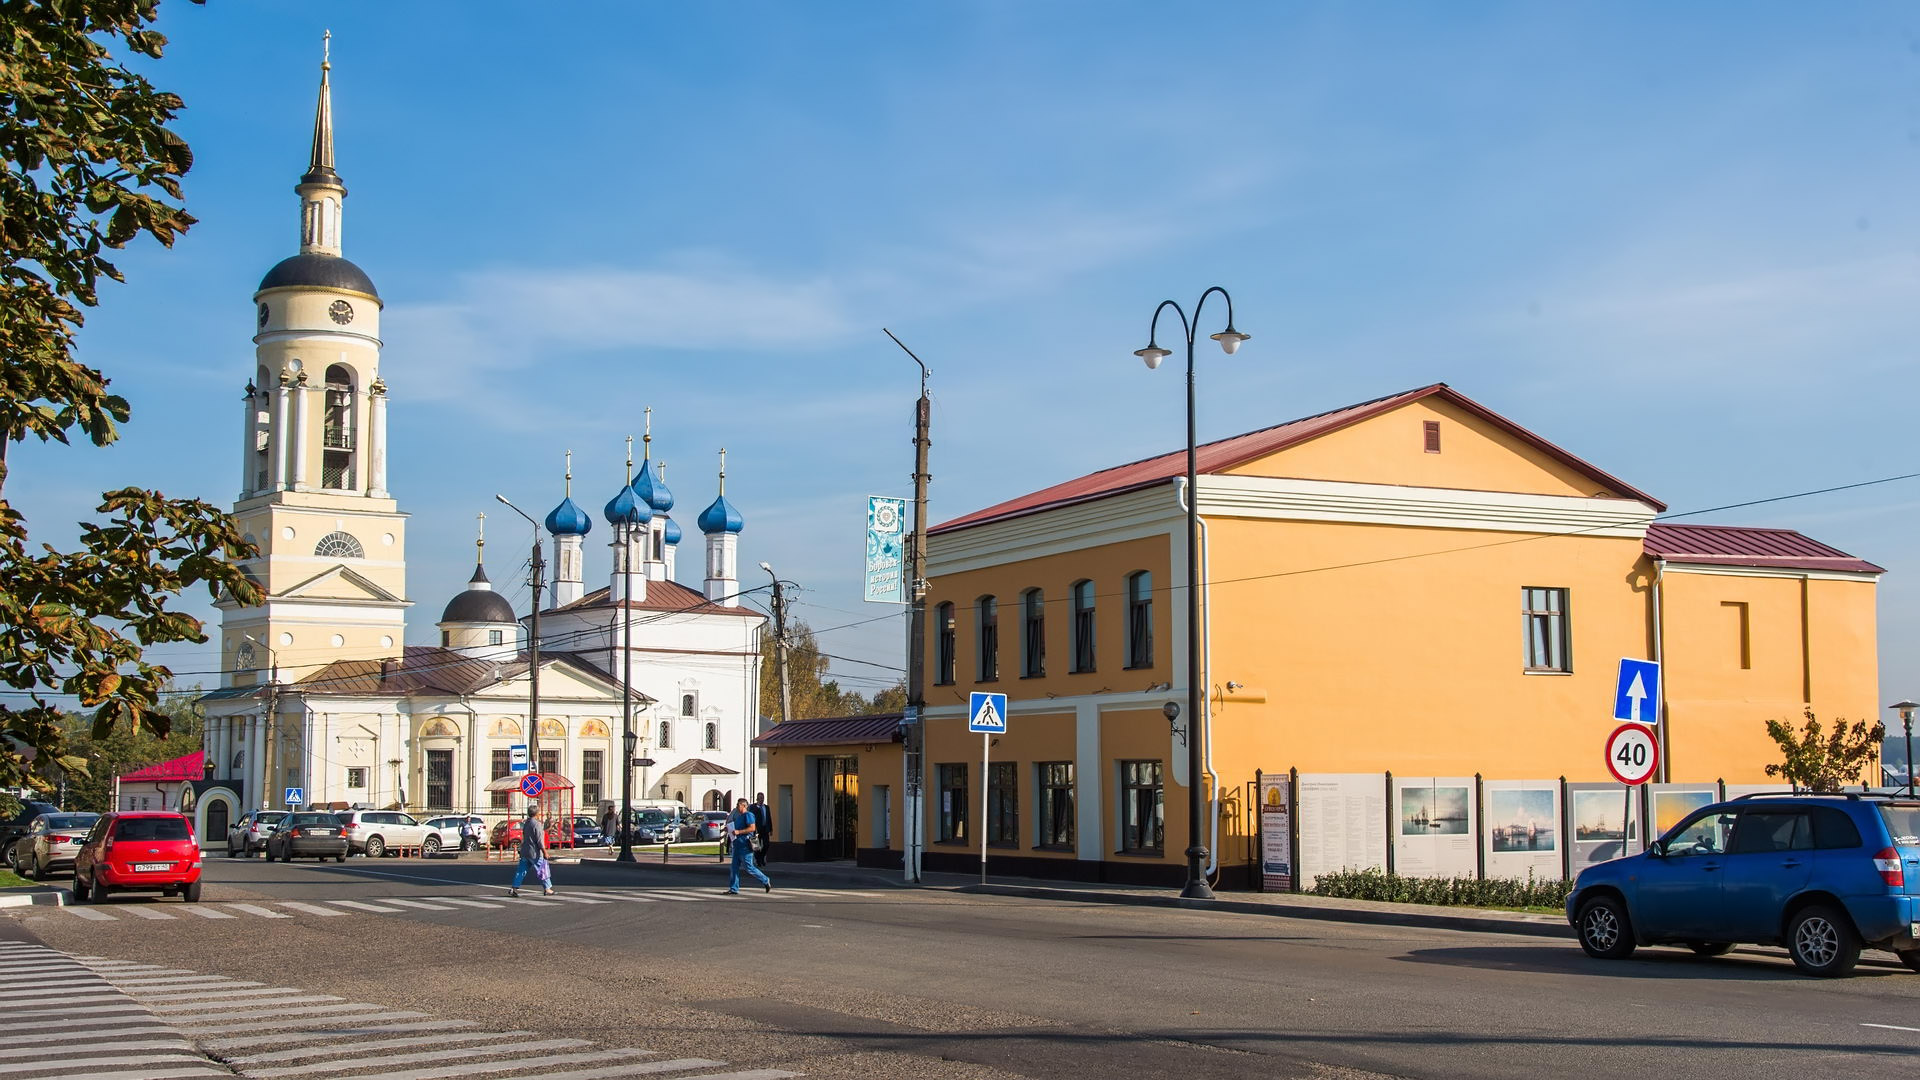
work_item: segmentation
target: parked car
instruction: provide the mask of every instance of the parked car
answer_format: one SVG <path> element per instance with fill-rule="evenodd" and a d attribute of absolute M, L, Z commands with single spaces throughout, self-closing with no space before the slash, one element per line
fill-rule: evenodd
<path fill-rule="evenodd" d="M 1720 956 L 1738 943 L 1785 946 L 1799 971 L 1814 976 L 1841 976 L 1853 969 L 1863 947 L 1892 950 L 1907 967 L 1920 972 L 1920 800 L 1858 795 L 1817 796 L 1783 794 L 1744 797 L 1697 810 L 1641 853 L 1588 868 L 1577 879 L 1565 908 L 1586 953 L 1600 959 L 1626 958 L 1640 945 L 1683 945 L 1704 956 Z"/>
<path fill-rule="evenodd" d="M 698 811 L 693 814 L 690 823 L 689 835 L 685 839 L 699 841 L 717 841 L 726 839 L 730 815 L 723 811 Z"/>
<path fill-rule="evenodd" d="M 443 847 L 439 835 L 409 815 L 398 811 L 346 811 L 335 815 L 349 843 L 351 853 L 363 853 L 372 858 L 382 857 L 397 848 L 417 847 L 426 855 L 436 854 Z"/>
<path fill-rule="evenodd" d="M 348 852 L 348 843 L 338 817 L 334 813 L 318 812 L 294 812 L 279 821 L 266 841 L 265 852 L 268 862 L 277 858 L 290 863 L 294 857 L 332 858 L 337 862 L 344 862 Z"/>
<path fill-rule="evenodd" d="M 595 846 L 603 843 L 604 836 L 600 827 L 592 818 L 583 815 L 573 818 L 572 837 L 574 846 Z"/>
<path fill-rule="evenodd" d="M 97 820 L 75 858 L 73 897 L 80 902 L 104 902 L 113 891 L 159 891 L 168 896 L 181 895 L 188 902 L 198 902 L 201 897 L 202 854 L 188 819 L 178 812 L 112 812 Z"/>
<path fill-rule="evenodd" d="M 71 870 L 78 852 L 91 828 L 101 815 L 90 813 L 44 813 L 33 819 L 25 836 L 15 842 L 18 853 L 18 872 L 25 878 L 43 878 L 56 869 Z"/>
<path fill-rule="evenodd" d="M 476 850 L 483 846 L 487 831 L 486 819 L 478 815 L 453 815 L 433 818 L 424 823 L 427 828 L 435 831 L 442 849 Z"/>
<path fill-rule="evenodd" d="M 265 841 L 277 824 L 288 815 L 288 811 L 264 810 L 255 810 L 242 815 L 229 826 L 227 840 L 229 857 L 251 858 L 256 851 L 265 851 Z"/>
<path fill-rule="evenodd" d="M 492 830 L 490 842 L 492 846 L 498 848 L 516 845 L 519 843 L 521 831 L 521 819 L 513 818 L 496 823 Z"/>
<path fill-rule="evenodd" d="M 7 869 L 17 871 L 19 865 L 16 843 L 25 836 L 34 819 L 44 814 L 60 812 L 58 807 L 46 801 L 24 801 L 22 808 L 11 820 L 0 822 L 0 853 L 3 853 Z"/>

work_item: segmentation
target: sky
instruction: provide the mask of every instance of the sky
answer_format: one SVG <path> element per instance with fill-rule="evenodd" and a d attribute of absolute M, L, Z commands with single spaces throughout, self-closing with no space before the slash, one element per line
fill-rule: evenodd
<path fill-rule="evenodd" d="M 1675 514 L 1920 471 L 1913 402 L 1920 387 L 1920 9 L 1898 3 L 1212 4 L 1179 12 L 1146 3 L 736 4 L 433 5 L 192 5 L 163 4 L 167 56 L 140 68 L 188 102 L 176 128 L 195 149 L 186 202 L 200 221 L 171 251 L 142 240 L 117 260 L 129 283 L 106 288 L 81 337 L 81 354 L 134 403 L 134 419 L 111 449 L 21 447 L 7 489 L 44 539 L 64 543 L 103 490 L 133 482 L 230 506 L 238 490 L 237 399 L 252 370 L 252 293 L 264 271 L 297 248 L 295 183 L 307 160 L 322 30 L 331 29 L 338 169 L 348 186 L 343 244 L 385 299 L 383 374 L 391 389 L 391 488 L 409 513 L 409 641 L 431 643 L 439 610 L 471 573 L 474 514 L 488 512 L 489 571 L 510 598 L 529 531 L 493 495 L 542 514 L 560 499 L 563 452 L 573 449 L 577 501 L 596 513 L 622 482 L 623 442 L 648 406 L 688 540 L 680 577 L 699 587 L 697 512 L 713 498 L 717 450 L 728 449 L 727 494 L 744 515 L 742 578 L 764 559 L 801 588 L 794 612 L 819 630 L 844 684 L 871 691 L 898 679 L 905 620 L 859 596 L 866 495 L 909 495 L 917 369 L 881 332 L 888 326 L 933 368 L 933 522 L 1076 475 L 1183 445 L 1181 373 L 1136 361 L 1155 303 L 1226 286 L 1248 346 L 1200 359 L 1199 434 L 1213 439 L 1440 380 L 1669 504 Z M 1790 527 L 1890 569 L 1879 587 L 1882 702 L 1920 695 L 1920 481 L 1911 480 L 1677 520 Z M 212 644 L 162 653 L 183 674 L 217 668 Z M 606 574 L 604 521 L 589 539 L 589 588 Z"/>

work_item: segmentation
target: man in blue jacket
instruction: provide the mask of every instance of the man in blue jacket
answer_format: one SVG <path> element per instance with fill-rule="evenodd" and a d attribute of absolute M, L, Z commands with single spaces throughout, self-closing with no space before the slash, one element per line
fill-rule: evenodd
<path fill-rule="evenodd" d="M 764 891 L 771 892 L 770 878 L 752 861 L 753 836 L 758 828 L 747 800 L 743 797 L 738 799 L 729 823 L 728 834 L 731 841 L 731 871 L 727 895 L 739 895 L 740 876 L 743 868 L 762 883 Z"/>

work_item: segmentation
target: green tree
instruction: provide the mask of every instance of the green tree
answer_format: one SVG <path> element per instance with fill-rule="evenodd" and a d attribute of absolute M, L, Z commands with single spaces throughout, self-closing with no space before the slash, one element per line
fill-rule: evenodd
<path fill-rule="evenodd" d="M 1766 730 L 1783 754 L 1783 763 L 1766 765 L 1766 776 L 1783 778 L 1798 788 L 1820 793 L 1837 793 L 1846 785 L 1860 782 L 1862 775 L 1874 762 L 1885 733 L 1884 724 L 1838 720 L 1828 733 L 1810 709 L 1805 714 L 1805 724 L 1797 730 L 1784 720 L 1767 720 Z"/>
<path fill-rule="evenodd" d="M 159 708 L 170 720 L 164 735 L 146 727 L 137 728 L 117 727 L 96 737 L 87 719 L 69 714 L 63 726 L 70 754 L 85 761 L 87 770 L 67 775 L 64 786 L 64 808 L 76 811 L 104 812 L 112 808 L 115 777 L 149 766 L 190 754 L 202 748 L 203 712 L 195 702 L 199 687 L 187 692 L 168 691 Z"/>
<path fill-rule="evenodd" d="M 113 443 L 131 410 L 101 372 L 73 358 L 83 308 L 97 306 L 99 279 L 124 280 L 104 254 L 146 234 L 167 247 L 195 220 L 182 209 L 180 179 L 193 162 L 188 146 L 167 126 L 184 104 L 112 57 L 115 42 L 139 56 L 158 60 L 167 41 L 151 28 L 159 0 L 0 0 L 0 226 L 0 491 L 6 483 L 10 446 L 30 437 L 65 444 L 76 431 L 97 447 Z M 81 522 L 77 551 L 31 545 L 25 516 L 0 497 L 0 683 L 28 692 L 28 705 L 0 704 L 0 787 L 25 785 L 44 792 L 56 770 L 85 774 L 89 764 L 74 753 L 61 712 L 44 694 L 72 694 L 89 713 L 91 733 L 103 738 L 118 725 L 164 733 L 171 720 L 158 701 L 171 672 L 142 658 L 145 645 L 207 639 L 199 620 L 168 608 L 170 598 L 198 585 L 248 604 L 259 595 L 234 561 L 254 554 L 230 518 L 209 504 L 130 487 L 104 493 L 97 510 L 103 522 Z"/>
<path fill-rule="evenodd" d="M 792 706 L 792 720 L 898 711 L 905 703 L 904 684 L 881 691 L 870 698 L 856 691 L 843 689 L 837 681 L 825 678 L 832 659 L 823 654 L 814 633 L 804 620 L 795 620 L 788 624 L 788 669 Z M 762 640 L 761 704 L 763 713 L 778 719 L 780 695 L 773 635 L 770 628 Z"/>

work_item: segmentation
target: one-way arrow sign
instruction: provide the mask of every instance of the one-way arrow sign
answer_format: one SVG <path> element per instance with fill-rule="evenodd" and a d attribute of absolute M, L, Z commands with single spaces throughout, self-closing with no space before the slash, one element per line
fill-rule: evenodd
<path fill-rule="evenodd" d="M 1622 658 L 1620 663 L 1613 716 L 1616 720 L 1648 726 L 1659 724 L 1660 678 L 1660 666 L 1657 662 Z"/>

